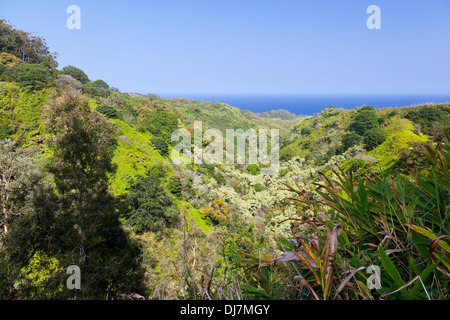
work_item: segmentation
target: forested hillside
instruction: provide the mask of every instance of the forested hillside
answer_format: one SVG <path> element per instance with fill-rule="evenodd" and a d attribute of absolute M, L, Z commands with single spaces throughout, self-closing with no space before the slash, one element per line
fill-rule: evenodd
<path fill-rule="evenodd" d="M 218 102 L 172 99 L 123 92 L 73 66 L 57 69 L 56 54 L 51 52 L 43 39 L 15 29 L 4 21 L 0 23 L 0 299 L 125 299 L 133 292 L 149 299 L 447 299 L 450 273 L 449 169 L 450 104 L 378 109 L 368 106 L 345 110 L 330 106 L 314 117 L 297 115 L 281 110 L 257 114 Z M 227 129 L 278 129 L 280 133 L 280 165 L 276 175 L 262 174 L 263 164 L 242 165 L 198 163 L 174 164 L 170 154 L 178 142 L 171 139 L 173 131 L 184 128 L 193 134 L 194 121 L 203 121 L 202 136 L 209 127 L 221 130 L 224 136 Z M 71 265 L 79 265 L 83 279 L 81 289 L 70 290 L 66 287 L 67 269 Z M 372 288 L 367 268 L 372 265 L 380 267 L 382 287 Z"/>

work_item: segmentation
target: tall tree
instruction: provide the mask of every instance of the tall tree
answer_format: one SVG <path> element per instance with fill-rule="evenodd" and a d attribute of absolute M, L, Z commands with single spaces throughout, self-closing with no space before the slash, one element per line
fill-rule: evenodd
<path fill-rule="evenodd" d="M 30 34 L 21 30 L 15 29 L 4 20 L 0 20 L 0 52 L 6 52 L 12 54 L 27 63 L 36 64 L 42 64 L 48 67 L 53 68 L 57 67 L 56 57 L 57 53 L 50 51 L 46 43 L 45 39 Z"/>
<path fill-rule="evenodd" d="M 50 146 L 53 152 L 48 169 L 53 174 L 57 192 L 61 198 L 62 210 L 65 220 L 73 223 L 72 230 L 76 232 L 75 240 L 71 239 L 73 247 L 71 252 L 76 252 L 71 258 L 79 260 L 72 262 L 80 266 L 84 280 L 81 292 L 84 298 L 104 298 L 108 288 L 115 288 L 119 277 L 124 277 L 127 273 L 124 268 L 130 267 L 134 260 L 136 253 L 136 248 L 131 248 L 119 221 L 119 214 L 116 209 L 117 201 L 108 191 L 108 177 L 116 171 L 112 161 L 117 141 L 115 130 L 112 124 L 106 119 L 90 109 L 88 97 L 72 90 L 65 90 L 60 97 L 55 94 L 50 97 L 48 106 L 46 110 L 46 124 L 49 132 L 52 136 Z"/>
<path fill-rule="evenodd" d="M 31 187 L 33 162 L 31 158 L 21 149 L 17 149 L 16 144 L 9 138 L 0 141 L 0 205 L 1 209 L 0 216 L 0 224 L 3 228 L 0 232 L 2 243 L 8 233 L 10 222 L 15 218 L 24 214 L 25 200 Z"/>

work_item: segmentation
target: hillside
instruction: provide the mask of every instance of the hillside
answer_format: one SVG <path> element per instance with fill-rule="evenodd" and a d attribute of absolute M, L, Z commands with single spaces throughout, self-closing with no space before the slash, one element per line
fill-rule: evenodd
<path fill-rule="evenodd" d="M 427 299 L 449 299 L 448 282 L 450 274 L 449 239 L 449 171 L 450 104 L 378 109 L 367 106 L 347 110 L 330 107 L 315 116 L 297 116 L 282 109 L 258 114 L 219 102 L 196 101 L 191 99 L 165 99 L 153 94 L 124 93 L 99 79 L 93 81 L 83 70 L 71 65 L 58 70 L 54 56 L 41 38 L 34 38 L 0 20 L 0 197 L 1 201 L 0 266 L 0 299 L 123 299 L 124 295 L 135 291 L 147 299 Z M 173 131 L 184 128 L 191 133 L 195 121 L 203 121 L 204 129 L 280 129 L 280 163 L 275 175 L 264 174 L 265 164 L 186 163 L 176 164 L 170 156 L 178 142 L 171 140 Z M 65 285 L 68 265 L 80 266 L 84 281 L 81 288 L 71 291 Z M 371 290 L 365 269 L 374 264 L 381 268 L 383 287 Z M 25 60 L 18 47 L 29 40 L 30 54 Z M 203 141 L 201 153 L 212 144 Z M 196 151 L 192 139 L 186 149 Z"/>

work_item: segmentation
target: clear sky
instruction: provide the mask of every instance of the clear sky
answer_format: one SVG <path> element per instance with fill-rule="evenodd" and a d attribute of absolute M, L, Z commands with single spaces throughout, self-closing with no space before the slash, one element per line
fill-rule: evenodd
<path fill-rule="evenodd" d="M 0 2 L 0 18 L 6 19 L 17 28 L 29 32 L 34 32 L 45 38 L 52 51 L 58 52 L 59 69 L 71 64 L 85 71 L 92 80 L 101 79 L 125 92 L 168 94 L 212 93 L 217 94 L 284 94 L 349 93 L 353 94 L 378 93 L 386 94 L 405 93 L 450 93 L 450 1 L 446 0 L 311 0 L 307 1 L 267 0 L 171 0 L 141 1 L 67 0 L 41 1 L 10 0 Z M 74 4 L 81 8 L 81 30 L 70 30 L 66 27 L 67 7 Z M 381 30 L 369 30 L 365 24 L 370 15 L 366 13 L 367 7 L 374 4 L 381 8 Z"/>

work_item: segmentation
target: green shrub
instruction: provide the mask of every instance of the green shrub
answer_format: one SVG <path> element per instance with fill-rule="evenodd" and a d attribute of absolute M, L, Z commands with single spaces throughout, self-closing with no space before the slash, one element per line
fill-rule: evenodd
<path fill-rule="evenodd" d="M 163 156 L 165 157 L 168 156 L 169 148 L 168 142 L 166 137 L 162 136 L 152 136 L 150 140 L 153 145 L 158 152 Z"/>
<path fill-rule="evenodd" d="M 181 198 L 182 194 L 182 182 L 181 178 L 177 175 L 173 175 L 168 179 L 169 185 L 169 189 L 174 196 L 178 198 Z"/>
<path fill-rule="evenodd" d="M 376 128 L 379 126 L 378 120 L 378 116 L 375 109 L 373 107 L 365 106 L 363 108 L 358 111 L 354 118 L 353 127 L 355 132 L 360 135 L 364 135 L 365 132 L 371 129 Z"/>
<path fill-rule="evenodd" d="M 264 187 L 260 184 L 258 183 L 253 186 L 253 187 L 256 192 L 260 192 L 264 190 Z"/>
<path fill-rule="evenodd" d="M 361 138 L 358 134 L 351 132 L 347 133 L 342 136 L 342 143 L 339 149 L 340 153 L 343 153 L 348 150 L 348 149 L 357 145 L 361 142 Z"/>
<path fill-rule="evenodd" d="M 430 127 L 434 122 L 438 122 L 444 125 L 449 124 L 449 117 L 441 110 L 433 106 L 425 106 L 418 110 L 413 110 L 408 112 L 404 117 L 424 127 Z"/>
<path fill-rule="evenodd" d="M 388 135 L 382 130 L 378 128 L 374 128 L 369 130 L 364 134 L 363 140 L 364 146 L 367 151 L 373 150 L 374 149 L 385 141 L 388 137 Z"/>
<path fill-rule="evenodd" d="M 227 182 L 227 181 L 223 175 L 222 173 L 218 172 L 212 174 L 214 178 L 217 182 L 217 183 L 221 185 L 225 185 Z"/>
<path fill-rule="evenodd" d="M 146 130 L 153 134 L 151 141 L 155 147 L 160 153 L 161 155 L 166 156 L 168 155 L 168 147 L 173 144 L 171 138 L 172 132 L 178 128 L 178 119 L 176 114 L 169 112 L 165 110 L 154 110 L 148 115 L 143 122 L 143 126 L 144 126 Z"/>
<path fill-rule="evenodd" d="M 388 170 L 376 173 L 369 172 L 363 176 L 333 168 L 333 176 L 323 174 L 323 183 L 316 183 L 317 189 L 314 198 L 307 190 L 288 187 L 295 195 L 291 203 L 301 208 L 295 220 L 304 220 L 295 239 L 300 245 L 301 249 L 291 248 L 274 261 L 292 261 L 298 268 L 291 276 L 302 274 L 301 284 L 308 284 L 305 298 L 324 299 L 354 299 L 362 295 L 365 299 L 403 299 L 407 300 L 420 299 L 439 299 L 448 294 L 448 279 L 450 270 L 449 247 L 447 242 L 450 226 L 448 211 L 450 174 L 449 173 L 448 135 L 443 144 L 436 147 L 429 145 L 424 147 L 430 165 L 401 173 Z M 374 261 L 379 261 L 382 287 L 370 291 L 365 284 L 367 280 L 366 266 Z M 304 211 L 308 209 L 314 213 L 314 219 L 305 219 Z M 344 276 L 350 272 L 354 273 L 343 281 L 343 277 L 327 276 L 334 273 Z M 387 239 L 384 235 L 388 229 L 393 238 Z M 293 249 L 298 253 L 291 260 L 290 255 Z M 331 217 L 320 214 L 329 211 Z M 317 224 L 323 225 L 324 229 L 318 230 Z M 372 248 L 367 250 L 369 244 Z"/>
<path fill-rule="evenodd" d="M 97 111 L 103 114 L 108 118 L 113 119 L 118 119 L 120 118 L 117 110 L 114 108 L 110 106 L 106 105 L 101 105 L 96 108 Z"/>
<path fill-rule="evenodd" d="M 137 176 L 135 182 L 130 186 L 127 198 L 131 208 L 130 212 L 127 218 L 127 223 L 132 226 L 135 232 L 142 232 L 147 230 L 151 230 L 155 232 L 160 232 L 169 227 L 176 225 L 180 220 L 179 211 L 177 207 L 173 202 L 172 198 L 168 192 L 164 188 L 160 179 L 157 175 L 151 174 L 147 177 Z"/>
<path fill-rule="evenodd" d="M 89 81 L 86 85 L 86 86 L 91 94 L 95 96 L 104 97 L 108 97 L 110 94 L 109 85 L 104 81 L 100 79 L 93 82 Z"/>
<path fill-rule="evenodd" d="M 247 167 L 247 171 L 251 173 L 249 174 L 255 175 L 260 174 L 261 170 L 259 166 L 256 164 L 251 164 Z"/>
<path fill-rule="evenodd" d="M 67 66 L 63 68 L 61 72 L 62 74 L 66 74 L 71 76 L 75 79 L 79 81 L 84 84 L 87 84 L 89 81 L 89 79 L 85 72 L 80 69 L 73 66 Z"/>
<path fill-rule="evenodd" d="M 369 155 L 373 156 L 378 160 L 377 165 L 379 165 L 383 168 L 387 168 L 399 159 L 400 155 L 411 148 L 411 146 L 417 143 L 422 143 L 427 141 L 426 137 L 420 134 L 418 135 L 409 130 L 404 130 L 396 133 L 388 137 L 385 142 L 369 152 Z"/>
<path fill-rule="evenodd" d="M 304 127 L 306 128 L 302 128 L 301 130 L 301 134 L 302 136 L 306 136 L 310 135 L 312 131 L 311 130 L 311 129 Z"/>
<path fill-rule="evenodd" d="M 169 112 L 165 110 L 156 110 L 151 112 L 143 122 L 144 127 L 151 133 L 154 135 L 162 135 L 170 139 L 171 135 L 174 130 L 178 129 L 178 119 L 176 114 Z"/>
<path fill-rule="evenodd" d="M 5 125 L 1 125 L 0 128 L 0 140 L 2 140 L 9 137 L 13 134 L 13 130 L 7 124 Z"/>
<path fill-rule="evenodd" d="M 12 76 L 18 83 L 22 87 L 28 88 L 34 90 L 38 90 L 50 86 L 53 82 L 56 77 L 55 73 L 52 70 L 45 66 L 37 64 L 22 64 L 12 69 Z"/>

